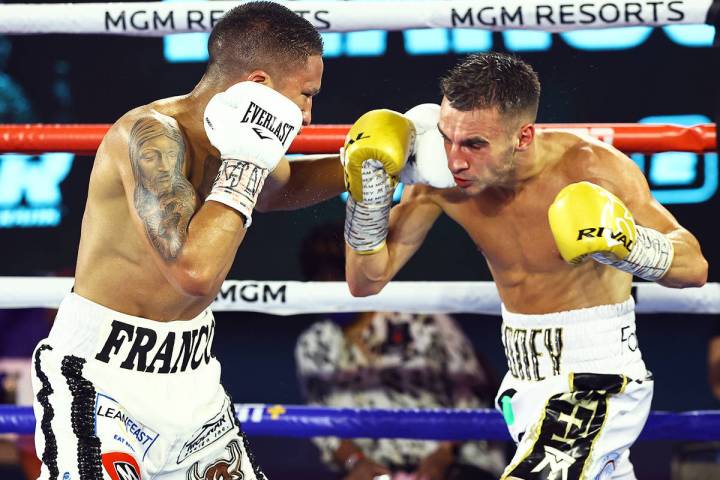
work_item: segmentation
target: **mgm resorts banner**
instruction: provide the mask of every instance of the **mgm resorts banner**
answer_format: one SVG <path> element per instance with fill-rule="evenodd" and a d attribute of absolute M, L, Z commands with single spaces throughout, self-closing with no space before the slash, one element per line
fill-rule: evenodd
<path fill-rule="evenodd" d="M 475 28 L 499 31 L 510 29 L 522 29 L 558 32 L 582 29 L 634 26 L 662 26 L 666 25 L 716 23 L 720 14 L 720 0 L 677 0 L 587 1 L 571 2 L 566 0 L 450 1 L 442 0 L 406 1 L 370 1 L 335 2 L 331 1 L 305 1 L 281 2 L 309 21 L 319 30 L 325 32 L 341 32 L 371 30 L 401 30 L 415 28 Z M 195 2 L 88 3 L 76 4 L 0 4 L 0 34 L 67 33 L 117 34 L 141 36 L 162 36 L 173 33 L 209 32 L 226 11 L 243 2 L 229 1 Z"/>
<path fill-rule="evenodd" d="M 391 282 L 379 294 L 368 297 L 358 298 L 351 295 L 346 282 L 322 282 L 226 280 L 210 308 L 215 311 L 240 311 L 264 313 L 276 315 L 290 315 L 314 313 L 375 311 L 391 311 L 411 313 L 471 313 L 493 315 L 500 315 L 500 300 L 495 284 L 491 282 L 448 281 L 444 282 Z M 638 313 L 687 313 L 720 314 L 720 283 L 709 283 L 700 288 L 672 289 L 653 283 L 640 282 L 633 285 L 632 293 Z M 68 277 L 0 277 L 0 308 L 23 308 L 36 307 L 57 308 L 63 298 L 71 289 L 75 279 Z"/>

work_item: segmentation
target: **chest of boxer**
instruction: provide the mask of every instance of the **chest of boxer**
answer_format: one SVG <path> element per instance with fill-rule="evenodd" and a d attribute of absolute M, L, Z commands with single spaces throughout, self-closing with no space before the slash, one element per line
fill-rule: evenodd
<path fill-rule="evenodd" d="M 213 298 L 191 300 L 178 294 L 176 289 L 155 266 L 155 262 L 134 225 L 127 203 L 126 194 L 110 159 L 111 152 L 106 152 L 101 149 L 98 153 L 90 183 L 89 198 L 85 211 L 76 274 L 75 291 L 103 305 L 139 316 L 160 319 L 189 318 L 206 306 Z M 219 159 L 205 153 L 197 154 L 189 154 L 182 173 L 191 182 L 198 199 L 205 199 L 219 168 Z M 203 203 L 198 200 L 196 210 Z"/>
<path fill-rule="evenodd" d="M 446 214 L 462 226 L 486 258 L 503 301 L 512 311 L 531 313 L 568 310 L 586 306 L 621 302 L 629 295 L 630 279 L 626 274 L 589 261 L 579 265 L 570 265 L 561 259 L 550 229 L 547 212 L 557 193 L 571 180 L 561 175 L 553 175 L 531 182 L 513 196 L 501 198 L 490 195 L 467 196 L 460 201 L 443 201 L 442 206 Z M 595 286 L 591 289 L 582 287 L 590 284 Z"/>
<path fill-rule="evenodd" d="M 533 182 L 512 196 L 501 198 L 493 194 L 469 196 L 460 202 L 444 202 L 443 207 L 444 211 L 465 230 L 489 262 L 493 270 L 507 272 L 518 270 L 524 273 L 549 273 L 568 268 L 562 260 L 556 247 L 549 225 L 547 211 L 560 187 L 560 182 L 554 182 L 550 185 L 543 185 Z"/>

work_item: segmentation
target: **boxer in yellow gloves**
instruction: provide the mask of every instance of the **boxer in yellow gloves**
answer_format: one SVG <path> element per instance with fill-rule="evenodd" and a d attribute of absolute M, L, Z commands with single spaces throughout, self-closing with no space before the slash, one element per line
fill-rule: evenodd
<path fill-rule="evenodd" d="M 641 172 L 626 155 L 595 139 L 563 131 L 535 131 L 540 86 L 533 68 L 515 57 L 491 53 L 469 57 L 442 78 L 442 105 L 420 105 L 403 115 L 380 109 L 363 115 L 351 129 L 342 155 L 350 197 L 346 215 L 347 279 L 353 295 L 364 296 L 379 292 L 419 248 L 435 220 L 444 212 L 464 228 L 486 258 L 502 299 L 502 337 L 509 369 L 497 396 L 497 404 L 518 447 L 502 478 L 537 479 L 574 479 L 635 478 L 628 450 L 641 431 L 650 409 L 654 381 L 643 363 L 636 333 L 631 285 L 633 275 L 674 288 L 702 286 L 706 281 L 708 267 L 696 238 L 653 198 Z M 399 178 L 409 183 L 423 183 L 405 189 L 401 203 L 390 209 L 392 188 Z"/>

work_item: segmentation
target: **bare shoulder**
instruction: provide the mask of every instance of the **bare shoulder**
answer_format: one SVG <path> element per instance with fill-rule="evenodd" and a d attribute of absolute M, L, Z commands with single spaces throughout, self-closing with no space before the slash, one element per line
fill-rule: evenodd
<path fill-rule="evenodd" d="M 115 122 L 108 131 L 101 145 L 101 148 L 122 149 L 127 150 L 130 143 L 143 130 L 149 128 L 161 129 L 168 131 L 177 131 L 181 138 L 180 127 L 177 121 L 172 117 L 159 112 L 153 108 L 152 104 L 136 108 L 126 113 Z"/>
<path fill-rule="evenodd" d="M 185 166 L 186 149 L 186 141 L 181 128 L 176 119 L 171 116 L 161 113 L 150 104 L 131 110 L 118 119 L 107 132 L 98 150 L 95 162 L 95 169 L 99 172 L 106 172 L 113 171 L 118 172 L 124 184 L 130 184 L 137 175 L 142 152 L 151 148 L 156 152 L 163 152 L 173 160 L 183 170 Z"/>
<path fill-rule="evenodd" d="M 442 205 L 448 202 L 448 199 L 452 197 L 454 189 L 439 189 L 426 185 L 416 184 L 414 185 L 406 185 L 403 190 L 402 202 L 406 203 L 434 205 L 436 205 L 442 208 Z"/>
<path fill-rule="evenodd" d="M 566 175 L 571 182 L 582 181 L 589 181 L 601 186 L 622 197 L 641 189 L 647 189 L 647 185 L 644 175 L 632 159 L 611 145 L 593 137 L 565 132 L 558 132 L 553 134 L 556 138 L 557 144 L 561 146 L 558 168 Z"/>

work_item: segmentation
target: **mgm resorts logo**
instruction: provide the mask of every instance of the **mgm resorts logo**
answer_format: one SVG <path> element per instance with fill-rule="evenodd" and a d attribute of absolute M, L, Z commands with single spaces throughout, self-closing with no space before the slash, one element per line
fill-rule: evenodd
<path fill-rule="evenodd" d="M 269 283 L 234 281 L 226 281 L 221 288 L 215 300 L 215 303 L 265 303 L 263 304 L 278 303 L 285 304 L 287 301 L 287 284 L 275 282 Z"/>
<path fill-rule="evenodd" d="M 7 154 L 0 155 L 0 228 L 29 227 L 54 227 L 60 224 L 62 216 L 62 198 L 60 185 L 70 172 L 75 156 L 70 153 L 46 153 L 41 155 Z"/>

